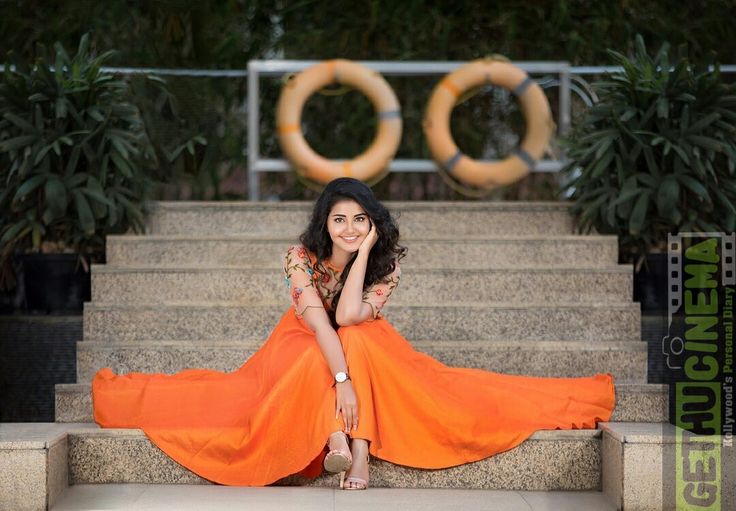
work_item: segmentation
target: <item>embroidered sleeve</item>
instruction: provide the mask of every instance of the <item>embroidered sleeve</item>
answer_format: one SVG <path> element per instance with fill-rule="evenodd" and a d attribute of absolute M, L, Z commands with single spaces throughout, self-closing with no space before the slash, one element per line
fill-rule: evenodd
<path fill-rule="evenodd" d="M 389 297 L 399 283 L 401 272 L 398 261 L 396 261 L 394 271 L 385 277 L 382 282 L 375 283 L 363 292 L 362 301 L 371 305 L 373 312 L 373 319 L 379 317 L 381 310 L 387 302 Z"/>
<path fill-rule="evenodd" d="M 307 308 L 312 307 L 324 308 L 322 300 L 313 280 L 314 271 L 313 271 L 309 257 L 304 247 L 298 245 L 290 247 L 285 257 L 284 266 L 285 279 L 297 317 L 302 318 L 303 314 Z"/>

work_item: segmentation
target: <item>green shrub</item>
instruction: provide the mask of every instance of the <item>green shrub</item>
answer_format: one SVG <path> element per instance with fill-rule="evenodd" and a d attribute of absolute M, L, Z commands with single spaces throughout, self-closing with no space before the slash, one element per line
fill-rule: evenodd
<path fill-rule="evenodd" d="M 127 83 L 99 70 L 113 52 L 96 56 L 90 55 L 88 37 L 84 35 L 81 40 L 76 54 L 71 58 L 60 44 L 56 44 L 52 63 L 41 57 L 31 66 L 9 54 L 10 61 L 0 82 L 0 205 L 0 269 L 0 286 L 7 288 L 14 284 L 8 261 L 16 249 L 46 252 L 73 251 L 83 254 L 100 253 L 104 247 L 104 235 L 132 229 L 139 232 L 144 229 L 145 207 L 153 182 L 149 176 L 151 165 L 155 158 L 137 107 L 131 101 Z"/>
<path fill-rule="evenodd" d="M 648 55 L 642 38 L 637 36 L 635 55 L 631 58 L 610 50 L 613 59 L 623 70 L 594 85 L 599 93 L 599 101 L 586 114 L 566 143 L 571 162 L 562 172 L 568 180 L 564 189 L 576 203 L 570 211 L 579 218 L 579 231 L 618 234 L 623 257 L 628 260 L 637 259 L 637 271 L 647 252 L 664 249 L 668 232 L 733 231 L 736 225 L 736 88 L 722 81 L 717 62 L 709 66 L 690 62 L 682 48 L 674 63 L 670 62 L 668 45 L 664 44 L 654 58 Z"/>

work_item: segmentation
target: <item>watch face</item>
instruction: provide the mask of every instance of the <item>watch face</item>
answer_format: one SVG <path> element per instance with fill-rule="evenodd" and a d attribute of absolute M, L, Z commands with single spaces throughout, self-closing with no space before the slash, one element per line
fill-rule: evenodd
<path fill-rule="evenodd" d="M 335 376 L 336 381 L 338 382 L 342 382 L 346 381 L 347 377 L 346 373 L 342 372 L 338 372 Z"/>

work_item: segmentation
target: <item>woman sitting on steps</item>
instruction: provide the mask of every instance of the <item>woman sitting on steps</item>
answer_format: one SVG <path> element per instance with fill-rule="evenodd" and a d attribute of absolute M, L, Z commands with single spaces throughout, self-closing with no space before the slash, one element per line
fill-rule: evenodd
<path fill-rule="evenodd" d="M 370 455 L 396 464 L 429 469 L 445 468 L 475 461 L 515 447 L 539 429 L 593 428 L 610 418 L 615 402 L 613 379 L 608 373 L 576 378 L 557 378 L 510 375 L 478 369 L 450 367 L 415 349 L 382 315 L 381 310 L 398 284 L 401 273 L 399 262 L 407 250 L 398 244 L 399 232 L 387 209 L 375 197 L 369 187 L 349 177 L 331 181 L 316 201 L 310 223 L 300 238 L 301 244 L 289 248 L 283 265 L 292 303 L 261 348 L 233 373 L 191 368 L 173 375 L 134 373 L 115 375 L 109 368 L 101 369 L 92 380 L 95 421 L 103 427 L 139 428 L 171 458 L 208 480 L 229 485 L 267 485 L 293 474 L 316 478 L 324 470 L 342 473 L 340 486 L 349 490 L 368 488 Z"/>

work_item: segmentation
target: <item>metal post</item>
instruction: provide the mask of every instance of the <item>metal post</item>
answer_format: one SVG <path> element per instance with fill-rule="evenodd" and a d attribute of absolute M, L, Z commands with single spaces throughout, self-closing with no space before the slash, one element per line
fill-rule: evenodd
<path fill-rule="evenodd" d="M 247 92 L 247 149 L 248 153 L 247 157 L 248 163 L 248 194 L 249 200 L 254 201 L 259 200 L 259 176 L 256 164 L 259 159 L 259 82 L 258 71 L 252 60 L 248 65 Z"/>
<path fill-rule="evenodd" d="M 561 65 L 559 73 L 560 77 L 559 94 L 559 117 L 558 134 L 562 136 L 566 135 L 569 130 L 571 123 L 571 99 L 570 95 L 571 91 L 571 87 L 570 70 L 568 64 Z"/>

